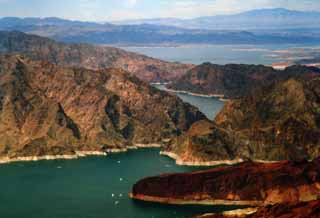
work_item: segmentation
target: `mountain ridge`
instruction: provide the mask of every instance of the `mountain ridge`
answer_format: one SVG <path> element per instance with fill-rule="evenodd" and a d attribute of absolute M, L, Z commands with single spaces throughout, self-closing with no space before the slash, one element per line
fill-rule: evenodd
<path fill-rule="evenodd" d="M 220 30 L 237 29 L 248 30 L 261 29 L 262 26 L 257 25 L 263 23 L 266 25 L 262 28 L 270 29 L 274 29 L 276 25 L 278 29 L 279 27 L 292 28 L 297 28 L 298 23 L 300 28 L 302 23 L 304 23 L 306 27 L 308 23 L 310 28 L 320 27 L 314 20 L 320 17 L 320 12 L 316 11 L 303 11 L 291 10 L 284 8 L 266 8 L 264 9 L 258 9 L 237 13 L 225 15 L 220 15 L 208 16 L 184 19 L 168 18 L 161 18 L 145 19 L 119 22 L 115 22 L 115 24 L 140 24 L 144 23 L 149 24 L 163 25 L 170 21 L 172 26 L 181 27 L 187 27 L 191 29 L 211 29 Z M 269 19 L 274 16 L 274 20 L 285 21 L 287 25 L 283 25 L 283 21 L 280 25 L 279 23 L 271 22 L 273 18 Z M 305 21 L 292 21 L 293 18 L 308 19 Z M 256 21 L 252 21 L 252 18 L 256 18 Z M 271 24 L 275 24 L 273 28 Z M 310 25 L 311 22 L 314 25 Z M 269 22 L 264 22 L 269 20 Z"/>
<path fill-rule="evenodd" d="M 184 103 L 177 97 L 155 89 L 144 82 L 122 70 L 109 68 L 95 71 L 82 68 L 68 68 L 54 65 L 46 61 L 33 61 L 20 55 L 0 55 L 0 157 L 8 160 L 23 157 L 39 157 L 49 155 L 73 155 L 76 151 L 105 152 L 109 150 L 122 150 L 139 145 L 162 144 L 164 140 L 183 133 L 193 123 L 198 120 L 206 119 L 204 115 L 191 105 Z"/>
<path fill-rule="evenodd" d="M 25 55 L 34 60 L 44 60 L 63 66 L 82 67 L 95 70 L 103 68 L 120 68 L 130 72 L 142 80 L 150 82 L 164 82 L 180 76 L 194 65 L 187 64 L 168 62 L 135 53 L 112 47 L 104 46 L 98 46 L 82 43 L 74 44 L 76 43 L 70 44 L 54 41 L 54 40 L 38 36 L 26 34 L 18 31 L 0 31 L 0 53 L 16 53 Z"/>
<path fill-rule="evenodd" d="M 198 18 L 199 21 L 190 21 L 191 23 L 184 23 L 188 21 L 183 21 L 180 26 L 174 25 L 172 20 L 161 23 L 152 23 L 148 24 L 145 22 L 133 25 L 126 24 L 120 25 L 116 25 L 108 23 L 103 24 L 91 22 L 73 21 L 57 18 L 20 18 L 13 17 L 9 18 L 4 18 L 0 19 L 0 30 L 16 30 L 51 38 L 59 41 L 68 42 L 84 42 L 96 44 L 131 45 L 151 45 L 158 44 L 170 45 L 193 44 L 215 44 L 219 43 L 228 44 L 252 44 L 275 43 L 292 43 L 319 42 L 318 34 L 313 31 L 316 26 L 308 30 L 306 23 L 314 24 L 316 17 L 307 22 L 303 22 L 303 19 L 288 19 L 284 22 L 292 22 L 292 20 L 298 20 L 295 29 L 305 28 L 303 32 L 299 31 L 280 33 L 276 31 L 260 31 L 261 27 L 265 27 L 265 29 L 270 29 L 264 19 L 255 25 L 256 18 L 246 18 L 247 20 L 236 18 L 228 23 L 227 27 L 210 28 L 210 25 L 220 26 L 226 24 L 215 24 L 208 18 Z M 268 21 L 272 27 L 281 25 L 290 28 L 289 23 L 283 24 L 282 19 Z M 241 21 L 260 28 L 244 27 L 240 28 Z M 192 27 L 196 22 L 204 23 L 201 25 L 186 29 L 186 27 Z M 217 19 L 221 21 L 227 19 Z"/>

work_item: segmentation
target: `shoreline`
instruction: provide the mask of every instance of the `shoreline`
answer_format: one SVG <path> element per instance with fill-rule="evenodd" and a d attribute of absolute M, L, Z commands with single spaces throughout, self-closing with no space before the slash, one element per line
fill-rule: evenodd
<path fill-rule="evenodd" d="M 258 210 L 258 208 L 248 208 L 244 209 L 239 209 L 227 211 L 220 213 L 223 215 L 228 217 L 229 216 L 245 216 L 253 214 L 257 212 Z M 207 213 L 205 214 L 201 214 L 203 215 L 196 216 L 196 218 L 203 218 L 210 217 L 217 214 L 218 213 Z"/>
<path fill-rule="evenodd" d="M 212 206 L 216 205 L 235 206 L 261 206 L 265 205 L 265 201 L 241 201 L 225 200 L 221 200 L 217 199 L 213 200 L 208 199 L 204 200 L 194 200 L 180 199 L 168 198 L 149 196 L 141 194 L 134 195 L 133 193 L 130 193 L 129 196 L 132 199 L 146 202 L 150 202 L 163 204 L 176 205 L 205 205 Z"/>
<path fill-rule="evenodd" d="M 186 166 L 200 166 L 198 167 L 205 166 L 210 166 L 229 165 L 234 165 L 245 162 L 243 159 L 228 160 L 214 161 L 202 161 L 204 162 L 198 161 L 185 161 L 180 158 L 177 154 L 170 152 L 164 151 L 160 151 L 160 155 L 163 155 L 175 160 L 175 161 L 177 165 Z"/>
<path fill-rule="evenodd" d="M 227 160 L 207 161 L 185 161 L 181 159 L 178 155 L 172 152 L 162 151 L 160 151 L 160 155 L 163 155 L 168 157 L 174 160 L 177 165 L 184 166 L 188 166 L 207 167 L 205 166 L 212 167 L 222 165 L 234 165 L 246 162 L 246 160 L 240 158 L 238 159 L 231 160 Z M 255 159 L 257 160 L 252 160 L 253 162 L 258 163 L 275 163 L 284 162 L 282 161 L 271 161 L 261 160 Z"/>
<path fill-rule="evenodd" d="M 126 152 L 130 150 L 136 150 L 144 148 L 159 148 L 163 145 L 155 143 L 151 143 L 153 144 L 135 144 L 134 146 L 130 146 L 125 148 L 117 149 L 119 148 L 109 149 L 105 150 L 107 151 L 75 151 L 75 154 L 54 155 L 32 156 L 24 156 L 12 158 L 8 157 L 0 157 L 0 164 L 5 164 L 21 162 L 34 162 L 38 161 L 55 160 L 72 160 L 86 157 L 91 156 L 107 156 L 109 152 L 110 153 L 121 153 Z"/>
<path fill-rule="evenodd" d="M 195 93 L 187 91 L 181 90 L 177 90 L 165 88 L 166 89 L 162 89 L 165 91 L 179 94 L 186 94 L 192 96 L 207 98 L 217 98 L 218 100 L 226 102 L 226 101 L 230 101 L 230 99 L 224 98 L 226 97 L 222 94 L 203 94 Z"/>

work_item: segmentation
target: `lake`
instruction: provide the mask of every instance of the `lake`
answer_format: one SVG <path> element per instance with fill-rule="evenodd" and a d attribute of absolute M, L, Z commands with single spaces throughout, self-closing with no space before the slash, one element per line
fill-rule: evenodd
<path fill-rule="evenodd" d="M 144 177 L 163 173 L 176 172 L 185 172 L 205 168 L 179 166 L 175 165 L 174 161 L 164 156 L 159 155 L 159 149 L 142 149 L 119 154 L 111 154 L 106 157 L 92 157 L 73 160 L 63 160 L 15 163 L 3 165 L 0 165 L 0 209 L 2 218 L 55 218 L 59 217 L 66 218 L 169 218 L 188 217 L 191 215 L 206 212 L 216 212 L 233 208 L 231 207 L 182 206 L 180 207 L 138 202 L 131 200 L 128 196 L 132 186 L 135 182 Z"/>
<path fill-rule="evenodd" d="M 206 168 L 195 167 L 177 166 L 173 160 L 167 157 L 159 155 L 160 149 L 142 149 L 118 154 L 110 154 L 106 157 L 91 157 L 74 160 L 61 160 L 30 162 L 24 162 L 0 165 L 0 204 L 1 218 L 20 218 L 24 217 L 41 218 L 55 218 L 59 217 L 68 218 L 182 218 L 197 214 L 209 212 L 219 212 L 235 208 L 230 206 L 173 206 L 139 202 L 131 200 L 128 195 L 134 183 L 144 177 L 165 173 L 182 172 L 187 172 Z M 183 94 L 177 94 L 183 100 L 196 106 L 212 120 L 224 104 L 219 99 L 199 97 Z M 160 89 L 164 89 L 164 86 L 156 86 Z"/>
<path fill-rule="evenodd" d="M 240 64 L 256 64 L 271 65 L 272 63 L 289 61 L 296 58 L 297 60 L 307 58 L 304 56 L 312 56 L 314 52 L 314 48 L 319 48 L 319 45 L 297 44 L 267 44 L 265 45 L 190 45 L 175 47 L 120 47 L 126 50 L 143 54 L 156 58 L 168 61 L 200 64 L 205 62 L 209 62 L 217 64 L 227 64 L 231 63 Z"/>
<path fill-rule="evenodd" d="M 208 119 L 213 120 L 218 113 L 220 112 L 224 105 L 224 102 L 219 100 L 218 98 L 212 97 L 202 97 L 181 93 L 176 93 L 176 95 L 180 97 L 183 101 L 197 107 L 200 111 L 206 115 Z M 161 90 L 166 90 L 165 85 L 154 84 L 153 86 Z"/>

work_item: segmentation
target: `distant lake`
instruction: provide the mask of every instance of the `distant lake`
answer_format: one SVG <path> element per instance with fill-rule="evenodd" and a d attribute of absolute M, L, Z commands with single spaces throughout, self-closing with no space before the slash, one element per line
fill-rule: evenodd
<path fill-rule="evenodd" d="M 315 47 L 319 47 L 319 45 L 310 45 L 288 44 L 275 44 L 277 45 L 268 44 L 266 45 L 195 45 L 175 47 L 121 47 L 126 50 L 143 54 L 152 57 L 175 62 L 183 62 L 187 63 L 200 64 L 204 62 L 211 62 L 217 64 L 226 64 L 230 63 L 245 64 L 257 64 L 270 65 L 275 62 L 283 62 L 291 59 L 290 52 L 291 49 L 298 53 L 302 48 L 312 49 Z M 288 57 L 280 56 L 286 52 L 290 53 Z"/>

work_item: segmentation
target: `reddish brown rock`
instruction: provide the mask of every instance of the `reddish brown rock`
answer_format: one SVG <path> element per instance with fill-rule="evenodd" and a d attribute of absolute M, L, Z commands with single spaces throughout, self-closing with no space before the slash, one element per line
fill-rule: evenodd
<path fill-rule="evenodd" d="M 248 149 L 248 158 L 263 160 L 284 160 L 289 159 L 293 160 L 304 159 L 312 159 L 320 155 L 320 81 L 319 77 L 312 78 L 296 79 L 292 78 L 288 80 L 276 83 L 270 86 L 265 87 L 242 99 L 228 102 L 215 120 L 219 127 L 223 128 L 230 131 L 239 138 L 246 142 Z M 246 153 L 240 150 L 237 154 Z"/>
<path fill-rule="evenodd" d="M 320 75 L 320 69 L 313 67 L 295 66 L 289 67 L 282 71 L 276 70 L 271 67 L 260 65 L 231 64 L 223 65 L 219 65 L 208 63 L 204 63 L 193 68 L 180 78 L 177 79 L 167 86 L 168 88 L 176 90 L 190 92 L 198 94 L 223 96 L 228 99 L 233 99 L 240 98 L 255 92 L 254 90 L 259 87 L 268 85 L 277 81 L 295 77 L 296 78 L 315 75 Z"/>
<path fill-rule="evenodd" d="M 306 159 L 311 160 L 320 156 L 320 77 L 312 74 L 307 73 L 299 78 L 293 77 L 287 80 L 281 80 L 270 85 L 258 89 L 253 93 L 247 96 L 237 100 L 228 101 L 222 110 L 217 116 L 214 123 L 209 121 L 202 121 L 194 123 L 189 130 L 182 135 L 170 141 L 166 147 L 163 153 L 177 160 L 177 163 L 189 165 L 211 165 L 236 163 L 244 160 L 263 161 L 300 160 Z"/>
<path fill-rule="evenodd" d="M 198 218 L 319 218 L 320 216 L 320 200 L 315 200 L 317 201 L 304 202 L 296 204 L 279 204 L 258 208 L 257 211 L 251 214 L 251 213 L 247 215 L 243 214 L 242 215 L 214 214 L 210 214 L 198 216 Z"/>
<path fill-rule="evenodd" d="M 190 173 L 186 173 L 162 175 L 143 179 L 135 184 L 132 190 L 132 198 L 134 199 L 164 203 L 175 204 L 212 204 L 251 205 L 270 205 L 278 203 L 296 203 L 320 199 L 320 157 L 312 162 L 305 161 L 301 162 L 256 163 L 248 162 L 233 166 L 225 167 L 219 167 L 209 170 Z"/>
<path fill-rule="evenodd" d="M 77 150 L 82 151 L 104 151 L 108 149 L 123 149 L 138 144 L 161 144 L 163 140 L 173 138 L 187 130 L 194 122 L 207 118 L 195 108 L 184 103 L 177 97 L 158 90 L 121 70 L 113 69 L 107 69 L 96 71 L 84 69 L 59 67 L 48 62 L 35 61 L 19 56 L 0 56 L 0 156 L 18 157 L 23 156 L 58 155 L 72 153 Z"/>

